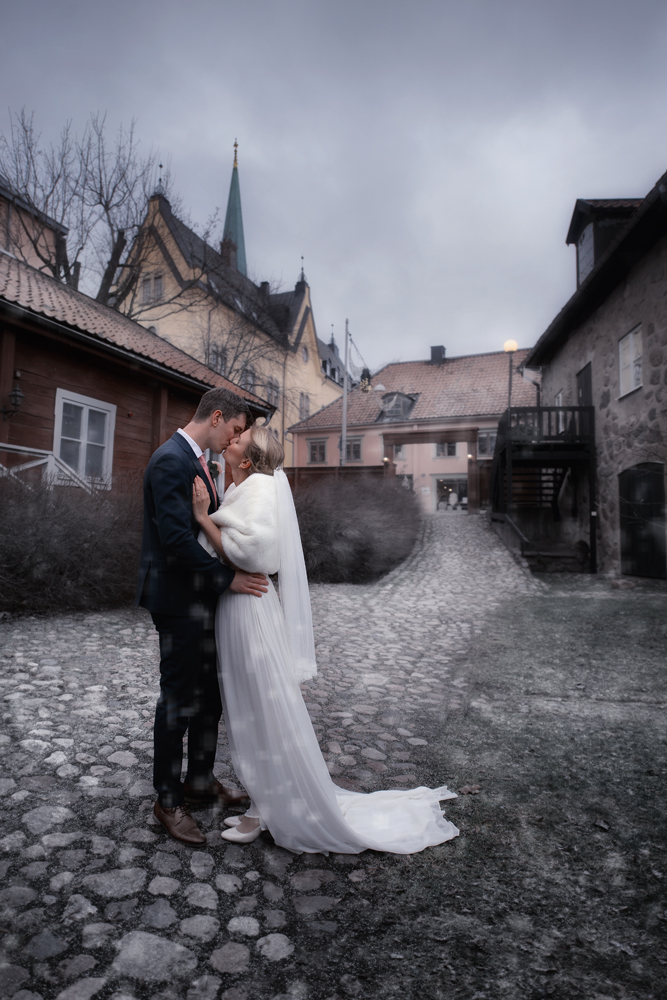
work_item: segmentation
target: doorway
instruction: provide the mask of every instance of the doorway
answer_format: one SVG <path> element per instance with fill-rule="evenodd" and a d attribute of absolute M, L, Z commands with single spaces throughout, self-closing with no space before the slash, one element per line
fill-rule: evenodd
<path fill-rule="evenodd" d="M 621 546 L 621 568 L 623 574 L 644 577 L 663 579 L 667 578 L 665 531 L 665 497 L 664 466 L 659 463 L 645 463 L 624 471 L 619 477 L 620 524 Z"/>
<path fill-rule="evenodd" d="M 448 477 L 438 477 L 436 480 L 436 510 L 467 510 L 467 495 L 468 489 L 466 476 L 460 476 L 452 475 Z"/>

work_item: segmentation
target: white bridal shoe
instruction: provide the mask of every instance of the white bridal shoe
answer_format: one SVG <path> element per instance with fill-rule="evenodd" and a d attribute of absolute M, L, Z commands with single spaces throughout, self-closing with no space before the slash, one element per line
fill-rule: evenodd
<path fill-rule="evenodd" d="M 257 827 L 246 833 L 242 833 L 233 827 L 221 833 L 221 838 L 234 843 L 250 843 L 257 839 L 261 833 L 261 825 L 258 821 Z"/>
<path fill-rule="evenodd" d="M 234 827 L 239 825 L 244 817 L 241 815 L 235 815 L 227 817 L 223 820 L 224 824 L 229 827 Z"/>

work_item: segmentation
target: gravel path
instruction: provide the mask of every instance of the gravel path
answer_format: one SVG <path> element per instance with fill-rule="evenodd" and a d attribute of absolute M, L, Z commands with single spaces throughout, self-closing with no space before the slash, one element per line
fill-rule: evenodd
<path fill-rule="evenodd" d="M 407 859 L 367 852 L 359 857 L 294 856 L 275 847 L 268 835 L 244 848 L 220 841 L 221 814 L 211 809 L 197 813 L 209 843 L 195 852 L 169 840 L 152 818 L 151 729 L 157 683 L 157 639 L 147 614 L 134 610 L 46 618 L 6 618 L 2 624 L 3 702 L 0 859 L 1 996 L 21 1000 L 127 1000 L 328 1000 L 424 997 L 663 997 L 667 955 L 659 935 L 667 919 L 661 892 L 667 878 L 664 850 L 665 701 L 664 678 L 667 592 L 658 585 L 615 592 L 604 579 L 536 580 L 514 562 L 481 518 L 444 513 L 430 518 L 410 560 L 371 586 L 314 586 L 312 594 L 320 674 L 303 689 L 331 773 L 342 786 L 359 789 L 445 783 L 464 792 L 446 810 L 463 832 L 458 840 Z M 221 731 L 217 773 L 233 778 L 224 735 Z"/>

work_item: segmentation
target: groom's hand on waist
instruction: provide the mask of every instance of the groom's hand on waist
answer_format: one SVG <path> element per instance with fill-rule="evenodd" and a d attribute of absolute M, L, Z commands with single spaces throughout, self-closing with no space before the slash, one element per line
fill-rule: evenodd
<path fill-rule="evenodd" d="M 233 592 L 247 594 L 259 597 L 268 592 L 268 581 L 266 575 L 259 573 L 249 573 L 238 569 L 229 588 Z"/>

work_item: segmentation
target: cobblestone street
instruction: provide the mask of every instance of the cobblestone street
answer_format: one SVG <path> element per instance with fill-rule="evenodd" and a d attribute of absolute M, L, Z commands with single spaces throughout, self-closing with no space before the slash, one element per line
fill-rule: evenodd
<path fill-rule="evenodd" d="M 413 554 L 399 569 L 372 586 L 316 585 L 311 591 L 320 674 L 303 689 L 330 771 L 339 784 L 356 790 L 445 784 L 461 793 L 445 812 L 462 830 L 459 839 L 418 855 L 295 856 L 274 846 L 268 834 L 244 848 L 220 840 L 221 812 L 196 813 L 209 841 L 205 850 L 190 850 L 170 840 L 152 817 L 151 739 L 158 671 L 157 639 L 148 615 L 140 610 L 2 620 L 3 700 L 0 846 L 2 958 L 0 998 L 58 1000 L 300 1000 L 484 998 L 666 998 L 665 809 L 667 698 L 664 688 L 667 590 L 659 583 L 618 590 L 602 577 L 533 578 L 510 557 L 482 517 L 451 513 L 429 517 Z M 220 734 L 217 775 L 233 779 L 224 731 Z"/>

